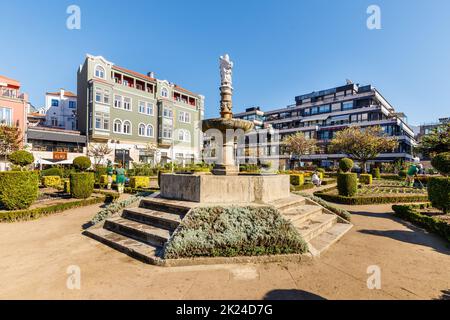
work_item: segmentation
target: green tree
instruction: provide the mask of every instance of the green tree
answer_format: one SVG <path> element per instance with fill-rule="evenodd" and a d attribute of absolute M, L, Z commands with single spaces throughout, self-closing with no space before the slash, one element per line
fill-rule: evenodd
<path fill-rule="evenodd" d="M 450 122 L 438 127 L 433 130 L 428 134 L 421 137 L 419 142 L 418 151 L 428 156 L 433 157 L 437 154 L 450 151 Z"/>
<path fill-rule="evenodd" d="M 383 134 L 382 128 L 378 126 L 363 128 L 355 127 L 351 126 L 341 131 L 337 132 L 330 146 L 334 152 L 346 154 L 349 157 L 360 162 L 363 172 L 366 172 L 366 165 L 367 161 L 374 159 L 381 153 L 391 151 L 398 147 L 398 140 L 394 137 L 389 137 Z"/>
<path fill-rule="evenodd" d="M 34 162 L 34 158 L 33 154 L 27 151 L 23 150 L 19 150 L 11 153 L 8 157 L 9 161 L 15 165 L 20 167 L 23 170 L 24 167 L 28 166 L 32 163 Z"/>

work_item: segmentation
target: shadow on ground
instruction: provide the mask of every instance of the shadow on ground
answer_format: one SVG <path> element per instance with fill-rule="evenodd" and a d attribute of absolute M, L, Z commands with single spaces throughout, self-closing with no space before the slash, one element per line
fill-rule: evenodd
<path fill-rule="evenodd" d="M 448 290 L 443 290 L 442 292 L 442 296 L 436 300 L 450 300 L 450 289 Z"/>
<path fill-rule="evenodd" d="M 292 289 L 288 289 L 284 290 L 278 289 L 279 290 L 274 290 L 270 291 L 265 295 L 263 299 L 266 300 L 326 300 L 326 299 L 320 296 L 307 291 Z"/>

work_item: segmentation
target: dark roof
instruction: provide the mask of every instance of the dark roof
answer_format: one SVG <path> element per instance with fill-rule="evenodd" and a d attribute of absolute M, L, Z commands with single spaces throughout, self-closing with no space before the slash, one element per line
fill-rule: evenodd
<path fill-rule="evenodd" d="M 83 135 L 64 132 L 63 130 L 60 131 L 36 129 L 37 128 L 29 127 L 27 134 L 28 139 L 37 140 L 53 141 L 60 142 L 67 142 L 85 144 L 86 142 L 86 136 Z"/>

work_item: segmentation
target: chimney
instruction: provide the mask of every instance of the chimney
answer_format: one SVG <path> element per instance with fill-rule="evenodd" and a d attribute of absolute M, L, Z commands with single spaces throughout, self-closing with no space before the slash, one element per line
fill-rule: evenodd
<path fill-rule="evenodd" d="M 65 91 L 62 87 L 60 90 L 60 99 L 63 99 L 65 92 Z"/>
<path fill-rule="evenodd" d="M 153 72 L 148 72 L 147 75 L 148 77 L 155 78 L 155 73 Z"/>

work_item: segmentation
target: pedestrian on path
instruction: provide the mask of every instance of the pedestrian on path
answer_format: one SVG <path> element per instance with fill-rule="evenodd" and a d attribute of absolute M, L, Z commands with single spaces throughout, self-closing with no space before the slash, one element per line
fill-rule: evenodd
<path fill-rule="evenodd" d="M 124 192 L 125 174 L 125 170 L 122 165 L 122 163 L 119 163 L 118 166 L 115 171 L 116 171 L 116 182 L 119 194 Z"/>

